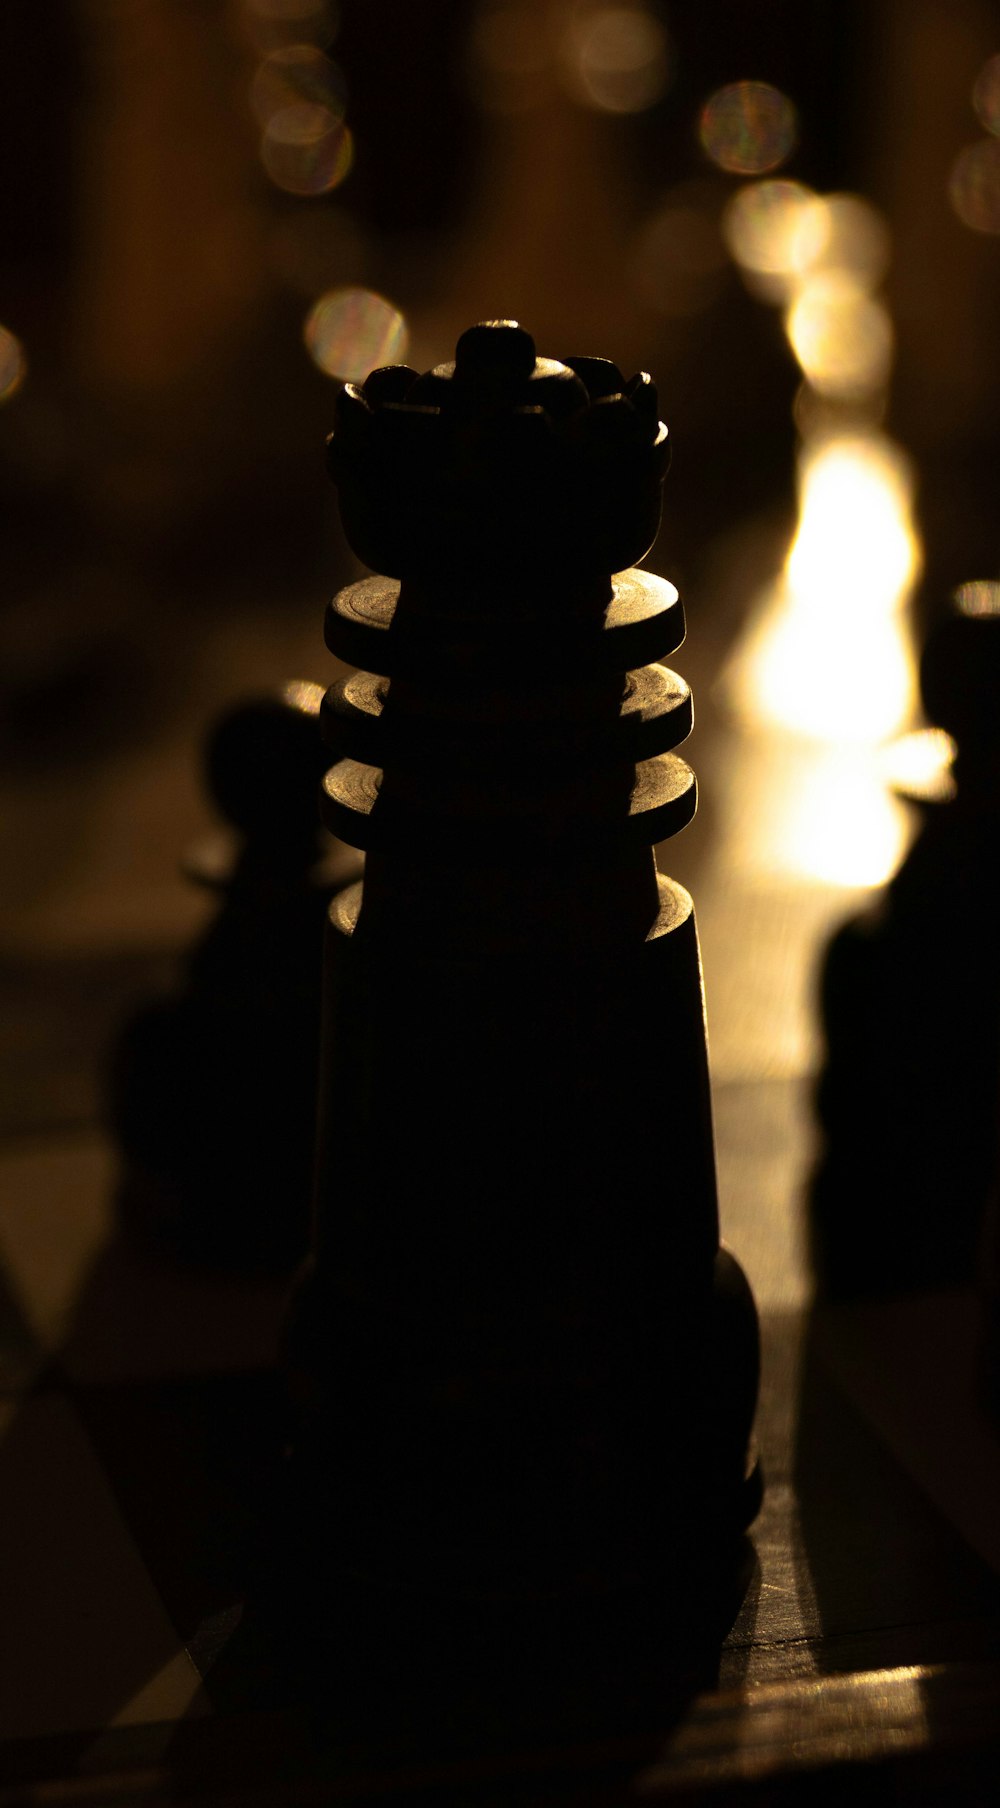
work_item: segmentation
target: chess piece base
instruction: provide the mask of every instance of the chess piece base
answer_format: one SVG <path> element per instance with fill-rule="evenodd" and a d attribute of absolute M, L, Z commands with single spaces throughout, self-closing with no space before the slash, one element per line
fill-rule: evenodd
<path fill-rule="evenodd" d="M 734 1257 L 719 1249 L 701 976 L 693 905 L 684 888 L 659 878 L 660 915 L 645 942 L 585 964 L 576 958 L 457 961 L 368 945 L 356 887 L 331 906 L 327 980 L 337 1034 L 323 1081 L 340 1135 L 320 1157 L 321 1220 L 315 1266 L 297 1301 L 289 1352 L 303 1410 L 293 1469 L 333 1567 L 382 1584 L 495 1597 L 601 1593 L 668 1575 L 680 1549 L 737 1535 L 755 1515 L 761 1483 L 747 1452 L 757 1388 L 757 1319 L 748 1285 Z"/>

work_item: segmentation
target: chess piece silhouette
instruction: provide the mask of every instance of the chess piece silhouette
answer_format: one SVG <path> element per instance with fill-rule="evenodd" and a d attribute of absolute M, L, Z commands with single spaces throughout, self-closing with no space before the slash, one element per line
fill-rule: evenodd
<path fill-rule="evenodd" d="M 125 1226 L 181 1258 L 218 1268 L 289 1270 L 307 1248 L 313 1162 L 323 921 L 333 886 L 316 814 L 316 795 L 326 761 L 318 721 L 321 690 L 313 684 L 295 683 L 227 711 L 209 734 L 204 761 L 209 792 L 235 835 L 196 853 L 191 876 L 220 893 L 220 908 L 191 955 L 179 993 L 148 1005 L 127 1024 L 113 1055 L 109 1112 L 124 1161 L 117 1203 Z"/>
<path fill-rule="evenodd" d="M 1000 607 L 998 586 L 963 585 L 925 641 L 919 673 L 926 715 L 950 734 L 958 747 L 950 793 L 919 797 L 922 824 L 905 862 L 874 906 L 836 932 L 826 954 L 820 989 L 827 1055 L 816 1098 L 825 1143 L 810 1195 L 814 1249 L 820 1282 L 830 1294 L 890 1294 L 971 1282 L 976 1271 L 984 1210 L 996 1173 L 1000 1076 L 1000 952 L 991 911 L 1000 820 L 1000 766 L 997 751 L 997 701 L 1000 696 Z"/>
<path fill-rule="evenodd" d="M 450 363 L 419 376 L 407 367 L 384 367 L 340 394 L 329 454 L 349 543 L 380 575 L 347 587 L 327 610 L 327 645 L 361 670 L 328 692 L 323 715 L 336 761 L 323 782 L 326 826 L 368 854 L 365 878 L 331 905 L 315 1255 L 290 1328 L 290 1358 L 302 1412 L 293 1465 L 328 1565 L 392 1588 L 485 1598 L 594 1593 L 640 1587 L 692 1561 L 693 1546 L 734 1542 L 757 1508 L 760 1479 L 748 1450 L 757 1386 L 757 1317 L 743 1272 L 719 1242 L 700 959 L 691 897 L 656 869 L 651 845 L 683 828 L 695 811 L 695 775 L 673 751 L 692 726 L 689 687 L 657 661 L 684 638 L 683 607 L 669 582 L 630 567 L 655 538 L 668 443 L 652 382 L 598 358 L 545 359 L 515 322 L 471 327 Z"/>

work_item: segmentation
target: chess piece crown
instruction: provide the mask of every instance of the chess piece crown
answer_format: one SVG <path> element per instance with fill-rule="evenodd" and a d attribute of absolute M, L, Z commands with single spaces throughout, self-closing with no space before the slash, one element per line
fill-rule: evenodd
<path fill-rule="evenodd" d="M 651 379 L 643 372 L 626 382 L 610 360 L 536 358 L 530 335 L 511 322 L 474 326 L 459 339 L 455 361 L 420 376 L 402 365 L 375 370 L 361 389 L 344 388 L 329 449 L 347 531 L 357 552 L 390 576 L 366 579 L 340 593 L 327 611 L 326 644 L 360 672 L 332 688 L 323 709 L 330 748 L 342 756 L 324 783 L 324 821 L 339 838 L 370 851 L 367 913 L 382 909 L 384 857 L 391 847 L 397 871 L 407 862 L 407 915 L 425 937 L 434 927 L 450 947 L 487 932 L 468 883 L 459 883 L 450 912 L 438 884 L 421 900 L 419 847 L 433 839 L 436 865 L 493 871 L 492 940 L 531 944 L 572 931 L 587 941 L 651 925 L 659 906 L 648 848 L 684 827 L 697 807 L 694 774 L 673 752 L 692 729 L 692 701 L 685 680 L 656 662 L 684 639 L 684 613 L 674 586 L 650 573 L 626 569 L 655 538 L 669 442 Z M 587 871 L 586 901 L 570 866 Z"/>

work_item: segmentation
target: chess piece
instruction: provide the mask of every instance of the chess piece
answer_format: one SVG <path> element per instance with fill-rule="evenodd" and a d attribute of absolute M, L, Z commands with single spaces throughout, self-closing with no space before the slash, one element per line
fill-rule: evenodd
<path fill-rule="evenodd" d="M 926 715 L 950 734 L 957 745 L 952 784 L 925 795 L 904 792 L 921 808 L 922 824 L 906 860 L 875 906 L 837 931 L 826 954 L 820 991 L 827 1053 L 817 1097 L 824 1144 L 811 1195 L 814 1250 L 820 1283 L 832 1294 L 891 1294 L 971 1282 L 976 1272 L 984 1209 L 996 1175 L 1000 1074 L 1000 954 L 991 911 L 1000 816 L 1000 764 L 997 749 L 997 700 L 1000 695 L 1000 605 L 983 601 L 997 586 L 964 585 L 924 644 L 919 679 Z"/>
<path fill-rule="evenodd" d="M 211 731 L 204 755 L 209 792 L 234 833 L 196 851 L 190 876 L 220 893 L 221 906 L 190 958 L 180 994 L 147 1006 L 127 1025 L 115 1051 L 111 1078 L 110 1117 L 124 1158 L 118 1205 L 125 1226 L 181 1257 L 216 1267 L 288 1269 L 304 1255 L 308 1242 L 318 1056 L 322 924 L 333 887 L 327 844 L 316 820 L 316 796 L 326 760 L 319 728 L 320 686 L 297 683 L 229 710 Z"/>
<path fill-rule="evenodd" d="M 630 567 L 655 538 L 668 443 L 652 382 L 599 359 L 546 360 L 515 322 L 470 328 L 451 363 L 424 374 L 388 366 L 340 393 L 329 453 L 347 536 L 358 555 L 382 572 L 342 590 L 327 611 L 327 645 L 361 670 L 328 692 L 323 718 L 336 760 L 323 783 L 326 826 L 367 853 L 366 876 L 331 905 L 315 1263 L 296 1307 L 289 1348 L 303 1414 L 293 1462 L 329 1564 L 393 1588 L 507 1597 L 627 1589 L 690 1563 L 693 1544 L 735 1540 L 756 1510 L 760 1481 L 747 1453 L 757 1385 L 757 1319 L 743 1272 L 719 1243 L 700 960 L 691 897 L 656 869 L 651 845 L 683 828 L 695 811 L 695 776 L 673 750 L 692 727 L 689 687 L 658 662 L 684 638 L 683 606 L 669 582 Z"/>

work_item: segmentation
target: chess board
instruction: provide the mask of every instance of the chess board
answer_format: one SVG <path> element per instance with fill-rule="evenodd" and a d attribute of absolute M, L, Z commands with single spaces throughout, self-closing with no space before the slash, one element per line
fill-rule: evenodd
<path fill-rule="evenodd" d="M 581 1711 L 564 1688 L 561 1713 L 517 1722 L 501 1693 L 482 1736 L 404 1715 L 410 1683 L 399 1677 L 364 1729 L 334 1697 L 317 1702 L 247 1623 L 246 1597 L 274 1564 L 265 1512 L 282 1430 L 282 1389 L 274 1368 L 288 1285 L 210 1276 L 173 1266 L 122 1242 L 115 1221 L 116 1154 L 99 1126 L 102 1064 L 117 1025 L 143 997 L 168 985 L 211 901 L 168 879 L 175 852 L 200 821 L 185 723 L 169 743 L 136 756 L 104 803 L 101 837 L 81 853 L 71 883 L 21 913 L 19 959 L 0 962 L 0 1677 L 0 1805 L 184 1802 L 293 1804 L 351 1800 L 465 1805 L 720 1799 L 839 1801 L 846 1767 L 863 1799 L 982 1800 L 1000 1728 L 1000 1447 L 976 1400 L 977 1307 L 959 1294 L 853 1308 L 814 1308 L 803 1202 L 814 1153 L 813 1077 L 819 1057 L 813 1002 L 815 961 L 833 925 L 864 900 L 829 888 L 747 880 L 735 852 L 763 807 L 749 752 L 700 724 L 697 759 L 709 805 L 662 862 L 696 897 L 705 965 L 723 1232 L 748 1271 L 762 1315 L 763 1381 L 757 1432 L 767 1485 L 727 1624 L 687 1668 L 680 1691 L 663 1686 L 630 1699 L 611 1660 Z M 313 609 L 298 641 L 256 646 L 240 626 L 212 667 L 247 689 L 275 670 L 310 670 L 316 635 Z M 693 639 L 685 666 L 702 695 L 719 653 Z M 51 816 L 65 817 L 67 779 L 52 779 Z M 36 799 L 14 796 L 14 839 Z"/>
<path fill-rule="evenodd" d="M 247 1589 L 271 1560 L 261 1513 L 281 1435 L 281 1389 L 274 1367 L 287 1285 L 205 1276 L 174 1267 L 121 1241 L 112 1215 L 116 1156 L 100 1130 L 84 1125 L 9 1140 L 0 1163 L 0 1330 L 3 1384 L 0 1501 L 4 1682 L 0 1698 L 0 1803 L 199 1801 L 615 1802 L 698 1798 L 741 1786 L 776 1800 L 808 1799 L 846 1765 L 915 1796 L 945 1778 L 950 1800 L 980 1786 L 999 1727 L 1000 1451 L 974 1401 L 975 1317 L 968 1299 L 942 1295 L 891 1306 L 813 1310 L 799 1207 L 811 1143 L 810 1084 L 802 1074 L 756 1072 L 724 1028 L 716 1052 L 715 1104 L 725 1231 L 746 1262 L 762 1309 L 765 1369 L 758 1433 L 767 1482 L 764 1507 L 751 1533 L 740 1600 L 709 1672 L 692 1677 L 681 1707 L 665 1694 L 623 1713 L 617 1677 L 607 1675 L 608 1715 L 507 1727 L 501 1703 L 481 1744 L 414 1727 L 390 1693 L 364 1738 L 330 1702 L 320 1715 L 242 1620 Z"/>

